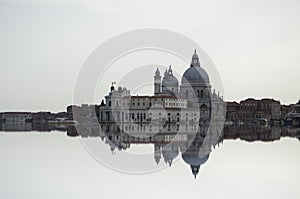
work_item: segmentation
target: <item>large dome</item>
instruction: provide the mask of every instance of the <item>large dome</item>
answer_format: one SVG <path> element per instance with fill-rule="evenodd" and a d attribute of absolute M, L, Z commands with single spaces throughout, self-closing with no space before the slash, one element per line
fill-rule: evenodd
<path fill-rule="evenodd" d="M 184 73 L 182 77 L 182 83 L 209 83 L 209 77 L 206 71 L 201 67 L 197 67 L 191 66 L 191 67 L 187 69 Z"/>
<path fill-rule="evenodd" d="M 190 66 L 183 74 L 181 83 L 209 83 L 209 77 L 207 73 L 200 65 L 199 57 L 198 56 L 196 50 L 195 51 L 192 57 L 192 61 Z"/>

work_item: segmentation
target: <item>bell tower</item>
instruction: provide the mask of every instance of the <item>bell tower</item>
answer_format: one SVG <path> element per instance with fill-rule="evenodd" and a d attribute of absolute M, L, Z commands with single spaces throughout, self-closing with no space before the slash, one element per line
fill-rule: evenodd
<path fill-rule="evenodd" d="M 159 95 L 157 94 L 161 93 L 161 78 L 159 69 L 157 67 L 156 73 L 155 71 L 154 82 L 154 95 Z"/>

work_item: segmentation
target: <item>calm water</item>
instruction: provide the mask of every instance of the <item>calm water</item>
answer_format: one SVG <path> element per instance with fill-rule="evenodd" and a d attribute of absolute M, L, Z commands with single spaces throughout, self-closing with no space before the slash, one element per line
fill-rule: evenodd
<path fill-rule="evenodd" d="M 297 131 L 277 128 L 228 128 L 209 153 L 209 157 L 204 159 L 195 180 L 191 167 L 182 156 L 188 152 L 181 150 L 189 138 L 182 135 L 177 137 L 171 148 L 165 148 L 158 165 L 154 158 L 155 145 L 146 139 L 138 142 L 128 141 L 126 146 L 126 137 L 122 140 L 123 148 L 112 149 L 112 142 L 108 142 L 109 137 L 103 138 L 97 135 L 76 136 L 69 129 L 67 137 L 67 132 L 63 130 L 45 131 L 0 131 L 0 150 L 1 156 L 0 165 L 1 187 L 0 198 L 7 198 L 100 198 L 104 197 L 111 198 L 129 197 L 158 198 L 164 198 L 168 197 L 177 198 L 195 197 L 216 198 L 300 198 L 300 194 L 297 188 L 300 175 L 300 159 L 299 155 L 300 147 Z M 148 174 L 131 174 L 116 171 L 116 169 L 139 169 L 145 167 Z M 164 160 L 173 154 L 174 158 L 170 166 L 169 162 Z M 162 139 L 170 139 L 165 135 Z M 178 151 L 175 146 L 179 146 Z"/>

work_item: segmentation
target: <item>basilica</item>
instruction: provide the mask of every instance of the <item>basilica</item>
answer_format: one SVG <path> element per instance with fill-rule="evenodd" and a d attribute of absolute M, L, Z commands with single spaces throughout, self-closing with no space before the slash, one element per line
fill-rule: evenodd
<path fill-rule="evenodd" d="M 212 118 L 217 116 L 220 112 L 224 112 L 224 105 L 222 97 L 216 94 L 214 90 L 212 92 L 209 76 L 200 63 L 199 57 L 195 49 L 191 62 L 191 63 L 182 76 L 180 85 L 178 80 L 173 73 L 171 65 L 166 69 L 162 78 L 161 73 L 158 68 L 154 74 L 154 95 L 134 96 L 130 96 L 130 91 L 126 88 L 121 86 L 116 89 L 114 85 L 112 85 L 109 93 L 102 102 L 99 109 L 99 123 L 116 123 L 129 124 L 157 122 L 158 123 L 199 123 L 204 124 L 209 122 Z"/>

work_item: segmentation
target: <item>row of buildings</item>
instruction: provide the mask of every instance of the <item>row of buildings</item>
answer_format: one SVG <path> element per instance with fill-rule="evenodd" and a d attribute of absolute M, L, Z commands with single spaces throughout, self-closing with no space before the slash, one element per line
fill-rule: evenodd
<path fill-rule="evenodd" d="M 0 123 L 4 123 L 8 124 L 13 123 L 47 123 L 47 122 L 56 120 L 61 118 L 67 118 L 67 113 L 65 112 L 54 113 L 48 112 L 3 112 L 1 113 L 0 114 Z"/>
<path fill-rule="evenodd" d="M 298 103 L 290 105 L 284 105 L 280 103 L 280 101 L 268 98 L 258 99 L 249 98 L 241 101 L 239 103 L 234 101 L 235 102 L 226 102 L 226 122 L 234 122 L 255 123 L 260 121 L 277 122 L 283 121 L 287 122 L 290 117 L 289 114 L 293 112 L 297 112 L 296 108 Z"/>

